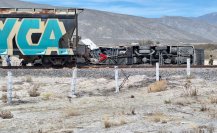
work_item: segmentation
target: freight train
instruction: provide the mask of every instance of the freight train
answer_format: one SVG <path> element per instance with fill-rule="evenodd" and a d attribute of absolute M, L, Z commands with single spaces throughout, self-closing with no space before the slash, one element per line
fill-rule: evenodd
<path fill-rule="evenodd" d="M 34 65 L 53 66 L 70 66 L 79 63 L 79 60 L 83 59 L 82 63 L 89 64 L 123 65 L 142 64 L 153 64 L 158 62 L 162 65 L 167 64 L 185 64 L 187 59 L 190 58 L 192 64 L 199 65 L 203 65 L 204 59 L 204 50 L 197 50 L 192 46 L 134 46 L 113 48 L 101 47 L 92 47 L 91 44 L 86 41 L 82 44 L 79 43 L 81 38 L 78 34 L 78 16 L 84 9 L 46 9 L 36 8 L 32 9 L 24 8 L 0 8 L 0 55 L 18 56 L 22 61 L 22 66 L 30 63 Z M 104 53 L 109 58 L 102 62 L 97 62 L 100 53 Z"/>

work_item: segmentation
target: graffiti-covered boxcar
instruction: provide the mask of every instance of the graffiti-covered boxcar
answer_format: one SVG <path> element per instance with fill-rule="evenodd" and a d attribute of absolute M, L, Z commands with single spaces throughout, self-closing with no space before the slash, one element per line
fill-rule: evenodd
<path fill-rule="evenodd" d="M 79 40 L 78 31 L 78 15 L 83 9 L 35 9 L 20 8 L 16 9 L 8 8 L 1 8 L 0 11 L 0 55 L 14 55 L 19 56 L 20 59 L 23 59 L 23 64 L 32 63 L 36 63 L 39 59 L 43 65 L 61 65 L 72 64 L 75 60 L 75 56 L 74 50 L 78 44 Z"/>

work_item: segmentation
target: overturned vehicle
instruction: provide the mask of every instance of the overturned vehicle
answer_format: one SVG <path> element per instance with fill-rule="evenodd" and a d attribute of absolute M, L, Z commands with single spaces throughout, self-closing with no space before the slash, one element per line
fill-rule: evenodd
<path fill-rule="evenodd" d="M 162 65 L 178 65 L 187 64 L 187 59 L 190 58 L 191 60 L 191 64 L 194 65 L 204 65 L 204 50 L 202 49 L 196 49 L 192 46 L 140 46 L 138 45 L 126 47 L 125 46 L 121 46 L 117 48 L 99 47 L 98 47 L 93 43 L 88 43 L 90 44 L 85 44 L 91 49 L 90 54 L 90 56 L 92 60 L 89 62 L 94 63 L 110 65 L 125 65 L 142 64 L 153 65 L 158 62 Z M 104 60 L 101 60 L 101 53 L 102 53 L 108 57 Z M 98 59 L 98 62 L 95 61 Z"/>

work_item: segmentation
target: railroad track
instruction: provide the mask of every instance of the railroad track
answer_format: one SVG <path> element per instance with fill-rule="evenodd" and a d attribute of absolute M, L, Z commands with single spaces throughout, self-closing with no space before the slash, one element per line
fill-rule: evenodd
<path fill-rule="evenodd" d="M 0 66 L 0 69 L 72 69 L 73 67 L 74 66 L 68 67 L 49 67 L 37 66 L 39 67 L 33 66 L 10 66 L 12 67 L 4 66 Z M 106 68 L 113 68 L 117 65 L 78 65 L 77 68 L 82 69 L 89 69 Z M 119 68 L 155 68 L 155 66 L 147 65 L 118 65 Z M 165 66 L 160 66 L 160 68 L 186 68 L 186 65 L 163 65 Z M 217 65 L 210 66 L 206 65 L 207 66 L 203 65 L 205 66 L 192 65 L 191 68 L 217 68 Z"/>
<path fill-rule="evenodd" d="M 155 68 L 155 66 L 149 65 L 120 65 L 117 67 L 122 68 Z M 94 68 L 92 69 L 97 68 L 113 68 L 116 66 L 112 65 L 99 65 L 101 66 L 95 65 L 91 65 L 93 66 L 82 66 L 77 68 L 85 69 L 89 69 Z M 176 65 L 177 66 L 173 65 L 163 65 L 165 66 L 160 66 L 160 68 L 169 68 L 167 69 L 172 68 L 185 68 L 188 66 L 184 65 L 178 65 L 180 66 Z M 209 66 L 204 66 L 206 65 L 202 66 L 196 65 L 192 65 L 191 68 L 217 68 L 217 65 Z"/>

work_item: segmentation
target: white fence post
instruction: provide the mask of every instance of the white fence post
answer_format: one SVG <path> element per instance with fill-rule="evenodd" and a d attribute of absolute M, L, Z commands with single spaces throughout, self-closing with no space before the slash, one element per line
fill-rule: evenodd
<path fill-rule="evenodd" d="M 12 103 L 12 88 L 13 90 L 12 86 L 13 88 L 12 74 L 9 70 L 8 72 L 8 75 L 7 80 L 8 78 L 7 85 L 7 98 L 8 102 L 7 100 L 8 104 L 10 104 Z"/>
<path fill-rule="evenodd" d="M 159 81 L 159 63 L 156 63 L 156 81 Z"/>
<path fill-rule="evenodd" d="M 119 78 L 119 73 L 118 66 L 115 66 L 115 83 L 116 87 L 115 85 L 116 91 L 114 92 L 118 93 L 119 91 L 119 80 L 118 82 Z"/>
<path fill-rule="evenodd" d="M 77 73 L 77 67 L 75 67 L 73 71 L 73 75 L 71 84 L 71 88 L 72 96 L 76 96 L 76 87 Z"/>
<path fill-rule="evenodd" d="M 187 75 L 189 78 L 191 74 L 190 65 L 191 65 L 190 62 L 191 61 L 188 57 L 187 62 Z"/>

